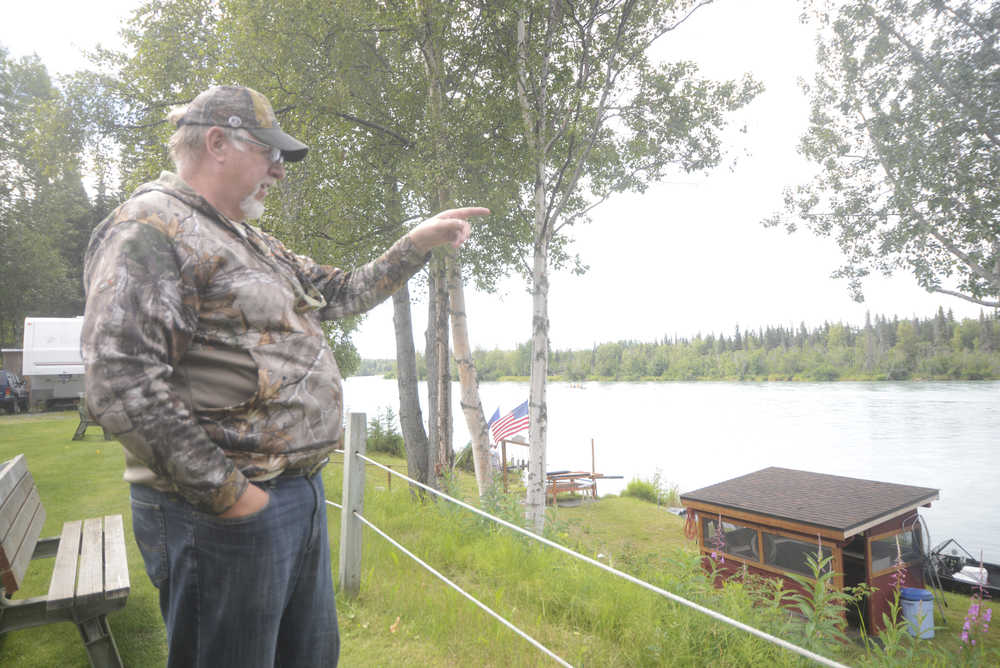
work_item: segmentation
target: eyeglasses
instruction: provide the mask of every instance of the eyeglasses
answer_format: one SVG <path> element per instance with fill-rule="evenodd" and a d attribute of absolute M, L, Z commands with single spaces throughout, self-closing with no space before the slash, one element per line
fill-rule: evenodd
<path fill-rule="evenodd" d="M 265 153 L 272 164 L 283 164 L 284 160 L 284 157 L 281 150 L 275 147 L 253 140 L 249 138 L 237 135 L 234 138 L 239 141 L 261 147 L 268 150 Z"/>

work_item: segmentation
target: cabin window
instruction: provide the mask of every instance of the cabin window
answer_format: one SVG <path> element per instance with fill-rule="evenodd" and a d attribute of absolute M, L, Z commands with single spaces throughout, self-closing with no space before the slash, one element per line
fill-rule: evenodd
<path fill-rule="evenodd" d="M 748 560 L 759 561 L 757 529 L 739 525 L 726 520 L 721 522 L 722 532 L 721 536 L 722 546 L 719 545 L 720 537 L 718 533 L 719 518 L 710 519 L 706 517 L 703 521 L 703 544 L 707 549 L 720 548 L 726 554 Z"/>
<path fill-rule="evenodd" d="M 896 562 L 898 556 L 903 564 L 918 562 L 922 559 L 922 547 L 919 533 L 914 530 L 903 531 L 903 532 L 880 537 L 871 541 L 871 569 L 873 574 L 892 569 Z M 897 551 L 897 538 L 899 547 Z"/>
<path fill-rule="evenodd" d="M 818 542 L 805 541 L 781 535 L 764 532 L 763 537 L 764 553 L 765 557 L 764 563 L 787 571 L 791 571 L 812 577 L 814 573 L 807 561 L 807 557 L 812 556 L 814 560 L 817 556 Z M 822 549 L 822 558 L 831 557 L 832 549 L 824 545 Z"/>

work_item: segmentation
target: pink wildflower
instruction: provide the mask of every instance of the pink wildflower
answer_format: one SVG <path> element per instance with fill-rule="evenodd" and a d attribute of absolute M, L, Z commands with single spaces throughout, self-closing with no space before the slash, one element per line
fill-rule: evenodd
<path fill-rule="evenodd" d="M 896 538 L 897 556 L 894 562 L 894 570 L 890 580 L 890 584 L 892 588 L 898 591 L 905 585 L 906 573 L 904 568 L 904 564 L 901 553 L 901 549 L 898 536 Z"/>
<path fill-rule="evenodd" d="M 971 600 L 970 605 L 964 620 L 960 637 L 963 643 L 974 647 L 976 643 L 975 635 L 988 633 L 990 623 L 992 616 L 992 608 L 983 608 L 981 599 L 975 594 Z"/>
<path fill-rule="evenodd" d="M 725 539 L 722 526 L 722 516 L 720 514 L 716 523 L 715 530 L 711 543 L 713 550 L 711 554 L 711 559 L 719 565 L 725 564 L 724 556 L 722 554 L 725 548 Z"/>
<path fill-rule="evenodd" d="M 964 621 L 963 630 L 960 637 L 963 643 L 972 646 L 976 645 L 975 635 L 988 633 L 990 623 L 992 616 L 992 608 L 984 608 L 983 599 L 987 595 L 981 581 L 977 592 L 972 595 L 969 608 Z M 982 557 L 980 557 L 980 569 L 982 572 Z"/>

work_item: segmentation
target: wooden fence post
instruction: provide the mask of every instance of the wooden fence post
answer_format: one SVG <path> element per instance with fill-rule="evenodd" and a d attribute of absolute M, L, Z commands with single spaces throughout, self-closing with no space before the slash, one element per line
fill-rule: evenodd
<path fill-rule="evenodd" d="M 360 592 L 362 545 L 362 523 L 353 513 L 363 514 L 363 501 L 365 481 L 365 462 L 355 454 L 366 454 L 366 413 L 349 413 L 345 441 L 341 529 L 339 560 L 339 588 L 349 598 L 356 598 Z"/>

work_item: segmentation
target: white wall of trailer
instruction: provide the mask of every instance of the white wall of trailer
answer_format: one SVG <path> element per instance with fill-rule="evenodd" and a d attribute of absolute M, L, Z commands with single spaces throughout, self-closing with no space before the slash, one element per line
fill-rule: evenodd
<path fill-rule="evenodd" d="M 30 404 L 35 405 L 74 401 L 84 392 L 84 369 L 80 345 L 83 316 L 72 318 L 29 317 L 25 319 L 23 349 L 22 375 L 29 379 L 31 391 Z"/>

